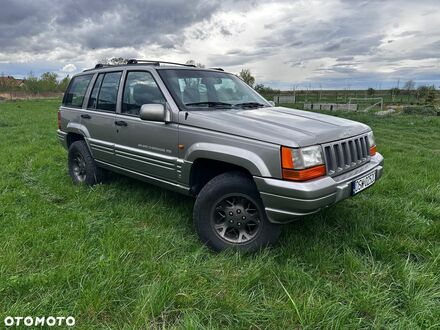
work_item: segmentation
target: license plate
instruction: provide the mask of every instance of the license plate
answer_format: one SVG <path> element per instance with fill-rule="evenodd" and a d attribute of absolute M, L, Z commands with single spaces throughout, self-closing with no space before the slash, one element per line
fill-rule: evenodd
<path fill-rule="evenodd" d="M 363 177 L 352 182 L 352 195 L 354 195 L 360 192 L 369 187 L 375 183 L 376 176 L 375 172 L 373 172 Z"/>

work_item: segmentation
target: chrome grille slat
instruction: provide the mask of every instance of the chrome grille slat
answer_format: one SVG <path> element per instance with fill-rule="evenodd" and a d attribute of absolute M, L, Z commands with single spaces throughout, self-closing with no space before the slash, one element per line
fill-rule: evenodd
<path fill-rule="evenodd" d="M 353 169 L 362 165 L 370 160 L 369 151 L 369 145 L 367 135 L 363 135 L 325 144 L 323 146 L 325 162 L 328 175 L 335 176 Z"/>

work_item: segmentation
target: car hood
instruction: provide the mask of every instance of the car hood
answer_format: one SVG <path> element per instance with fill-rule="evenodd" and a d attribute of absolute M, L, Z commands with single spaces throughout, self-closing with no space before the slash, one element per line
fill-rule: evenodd
<path fill-rule="evenodd" d="M 181 117 L 180 124 L 221 132 L 229 134 L 292 147 L 300 147 L 325 143 L 350 137 L 365 133 L 371 129 L 368 126 L 361 123 L 333 116 L 312 112 L 280 107 L 250 109 L 200 110 L 187 112 L 187 115 Z"/>

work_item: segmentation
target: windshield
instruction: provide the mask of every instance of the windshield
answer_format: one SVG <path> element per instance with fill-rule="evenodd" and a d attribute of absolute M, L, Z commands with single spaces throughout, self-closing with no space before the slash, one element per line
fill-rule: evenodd
<path fill-rule="evenodd" d="M 171 92 L 173 97 L 180 107 L 189 110 L 208 109 L 249 108 L 266 107 L 271 105 L 267 101 L 240 79 L 234 75 L 222 72 L 217 72 L 205 70 L 173 69 L 158 69 L 160 75 Z"/>

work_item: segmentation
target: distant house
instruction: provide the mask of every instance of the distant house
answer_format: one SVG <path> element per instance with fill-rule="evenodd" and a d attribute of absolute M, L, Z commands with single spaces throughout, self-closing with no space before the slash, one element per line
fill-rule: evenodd
<path fill-rule="evenodd" d="M 24 86 L 25 79 L 17 79 L 12 76 L 0 76 L 0 88 L 19 88 Z"/>

